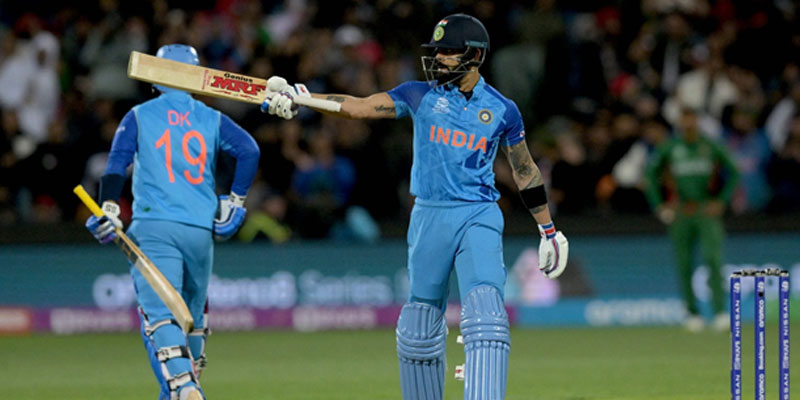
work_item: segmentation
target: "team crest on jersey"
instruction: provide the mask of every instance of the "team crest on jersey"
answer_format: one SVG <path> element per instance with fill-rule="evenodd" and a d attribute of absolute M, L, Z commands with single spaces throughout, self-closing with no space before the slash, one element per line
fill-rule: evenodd
<path fill-rule="evenodd" d="M 493 114 L 487 109 L 483 109 L 479 111 L 478 116 L 479 119 L 482 123 L 487 124 L 491 123 L 491 122 L 493 118 Z"/>
<path fill-rule="evenodd" d="M 438 97 L 437 101 L 432 110 L 435 113 L 440 113 L 445 114 L 449 113 L 449 101 L 444 97 Z"/>

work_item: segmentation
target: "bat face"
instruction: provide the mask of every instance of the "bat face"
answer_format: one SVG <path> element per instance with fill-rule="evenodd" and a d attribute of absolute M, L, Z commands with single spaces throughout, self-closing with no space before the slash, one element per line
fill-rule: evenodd
<path fill-rule="evenodd" d="M 132 78 L 198 94 L 258 104 L 262 102 L 266 94 L 266 80 L 230 72 L 199 66 L 192 65 L 155 57 L 137 52 L 132 52 L 129 60 L 128 71 L 128 76 Z"/>
<path fill-rule="evenodd" d="M 250 103 L 261 104 L 266 96 L 266 80 L 230 72 L 199 66 L 182 63 L 133 51 L 130 56 L 128 67 L 128 76 L 133 79 L 169 87 L 197 94 L 223 98 Z M 337 102 L 309 97 L 298 96 L 292 100 L 297 104 L 331 112 L 340 112 L 341 104 Z"/>
<path fill-rule="evenodd" d="M 260 82 L 256 82 L 253 78 L 228 72 L 220 73 L 216 71 L 205 69 L 202 90 L 206 92 L 229 97 L 237 97 L 247 101 L 261 101 L 264 97 L 263 93 L 266 89 L 266 85 Z"/>

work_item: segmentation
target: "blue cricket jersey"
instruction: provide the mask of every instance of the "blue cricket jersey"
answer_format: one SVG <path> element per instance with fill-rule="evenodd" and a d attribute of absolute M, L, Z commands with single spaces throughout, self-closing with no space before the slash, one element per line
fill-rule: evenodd
<path fill-rule="evenodd" d="M 521 115 L 515 103 L 502 95 L 480 77 L 469 100 L 455 87 L 450 85 L 433 88 L 426 82 L 418 81 L 406 82 L 389 91 L 389 95 L 394 101 L 397 118 L 412 116 L 414 127 L 413 161 L 411 175 L 411 193 L 419 200 L 432 202 L 443 201 L 494 202 L 501 196 L 495 187 L 493 164 L 499 144 L 510 146 L 523 141 L 525 135 Z"/>
<path fill-rule="evenodd" d="M 236 171 L 231 191 L 240 195 L 246 195 L 257 171 L 259 152 L 257 144 L 248 134 L 225 115 L 195 99 L 185 92 L 170 91 L 156 98 L 136 106 L 124 117 L 115 135 L 105 173 L 123 175 L 127 166 L 133 161 L 134 166 L 132 185 L 133 197 L 133 219 L 153 219 L 174 221 L 211 229 L 217 208 L 218 200 L 215 191 L 214 172 L 219 149 L 228 152 L 237 159 Z"/>

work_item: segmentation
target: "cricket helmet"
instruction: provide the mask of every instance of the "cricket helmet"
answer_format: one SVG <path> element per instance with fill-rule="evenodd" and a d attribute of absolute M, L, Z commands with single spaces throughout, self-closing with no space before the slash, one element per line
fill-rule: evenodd
<path fill-rule="evenodd" d="M 429 83 L 438 86 L 453 82 L 460 78 L 474 66 L 479 67 L 483 62 L 489 49 L 489 35 L 483 24 L 477 18 L 464 14 L 454 14 L 444 18 L 438 22 L 434 29 L 430 42 L 421 45 L 422 47 L 433 51 L 431 56 L 422 56 L 423 70 Z M 436 54 L 443 50 L 462 50 L 458 65 L 446 72 L 442 71 L 443 66 L 436 58 Z M 480 51 L 480 56 L 476 58 L 478 51 Z"/>
<path fill-rule="evenodd" d="M 194 47 L 182 44 L 168 44 L 159 48 L 156 54 L 156 57 L 193 65 L 199 65 L 199 59 L 198 54 Z M 160 85 L 154 85 L 155 88 L 162 92 L 177 91 L 177 89 L 174 89 Z"/>

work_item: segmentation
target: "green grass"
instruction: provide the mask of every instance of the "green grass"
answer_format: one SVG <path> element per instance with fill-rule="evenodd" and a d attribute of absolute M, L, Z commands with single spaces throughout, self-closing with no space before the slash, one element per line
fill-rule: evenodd
<path fill-rule="evenodd" d="M 571 329 L 513 330 L 507 400 L 649 399 L 725 399 L 729 390 L 729 341 L 727 333 L 689 334 L 677 328 L 609 328 L 605 329 Z M 400 399 L 393 331 L 304 333 L 280 332 L 217 333 L 211 336 L 208 349 L 209 367 L 201 380 L 209 399 L 263 400 L 276 399 Z M 133 334 L 107 335 L 0 337 L 0 398 L 12 400 L 41 399 L 120 400 L 147 399 L 156 400 L 157 390 L 138 336 Z M 455 344 L 456 329 L 449 335 L 446 399 L 462 399 L 462 384 L 452 378 L 453 366 L 463 362 L 463 347 Z M 775 326 L 768 326 L 768 398 L 776 399 L 777 330 Z M 745 394 L 752 399 L 752 328 L 746 327 L 744 340 Z M 798 351 L 794 351 L 793 396 L 800 396 L 800 376 L 797 372 Z M 800 332 L 800 326 L 794 325 L 793 332 Z"/>

